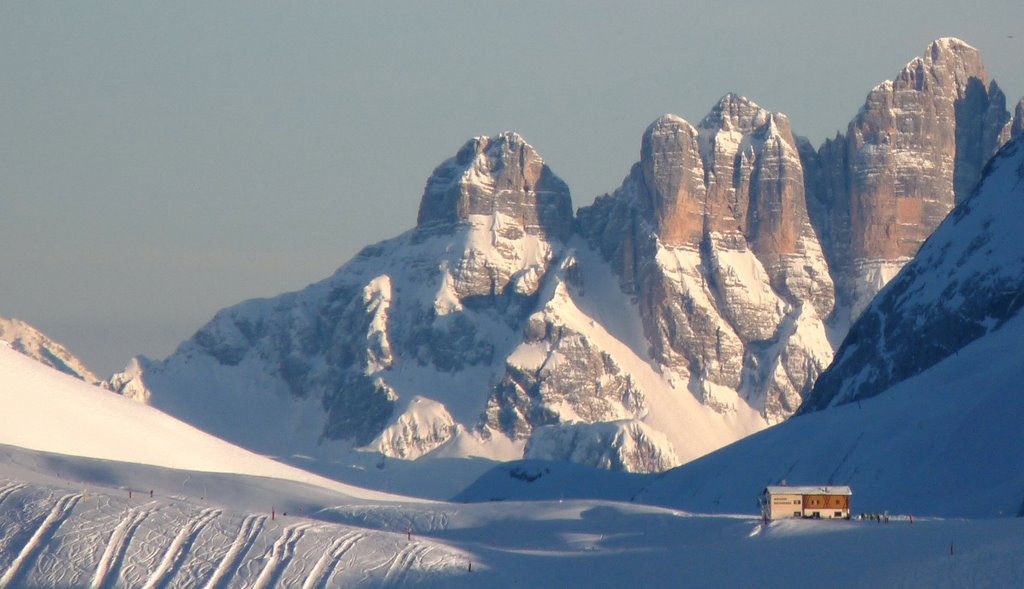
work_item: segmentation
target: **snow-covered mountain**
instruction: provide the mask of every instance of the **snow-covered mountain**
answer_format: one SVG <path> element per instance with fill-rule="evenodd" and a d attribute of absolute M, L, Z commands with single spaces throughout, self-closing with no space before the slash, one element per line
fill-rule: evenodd
<path fill-rule="evenodd" d="M 798 416 L 666 475 L 640 495 L 641 500 L 687 508 L 733 510 L 750 500 L 749 489 L 786 480 L 793 484 L 851 484 L 859 503 L 869 509 L 966 516 L 1024 515 L 1024 474 L 1019 463 L 1024 450 L 1024 398 L 1018 392 L 1024 377 L 1024 314 L 1024 248 L 1019 237 L 1024 229 L 1024 136 L 1018 136 L 992 159 L 976 192 L 961 202 L 932 235 L 914 258 L 862 313 L 838 353 L 835 363 L 822 375 Z"/>
<path fill-rule="evenodd" d="M 136 360 L 110 383 L 116 390 L 258 452 L 286 457 L 301 456 L 311 468 L 369 454 L 406 460 L 466 456 L 568 460 L 632 472 L 658 471 L 683 463 L 790 416 L 800 406 L 846 330 L 847 321 L 907 260 L 977 174 L 969 172 L 1014 131 L 1001 91 L 989 81 L 975 49 L 958 40 L 941 39 L 896 78 L 874 89 L 843 140 L 827 142 L 819 153 L 793 133 L 788 118 L 737 95 L 727 94 L 696 127 L 675 115 L 662 116 L 643 133 L 638 161 L 617 190 L 573 215 L 568 188 L 521 137 L 513 133 L 472 139 L 428 178 L 414 230 L 367 248 L 330 278 L 300 291 L 225 309 L 165 361 Z"/>
<path fill-rule="evenodd" d="M 679 390 L 651 364 L 639 326 L 638 308 L 620 288 L 608 265 L 574 232 L 568 189 L 520 136 L 507 134 L 471 140 L 451 159 L 439 166 L 427 183 L 416 229 L 366 249 L 328 280 L 274 299 L 251 301 L 224 311 L 163 363 L 140 360 L 111 382 L 118 390 L 244 446 L 275 455 L 299 454 L 329 461 L 356 446 L 398 459 L 475 455 L 499 459 L 565 454 L 624 470 L 663 469 L 706 452 L 764 425 L 755 411 L 741 408 L 726 417 Z"/>
<path fill-rule="evenodd" d="M 803 168 L 796 139 L 785 116 L 765 110 L 747 99 L 730 94 L 723 98 L 697 127 L 671 114 L 654 122 L 644 135 L 640 159 L 619 190 L 580 211 L 580 230 L 614 267 L 624 290 L 637 298 L 644 334 L 655 362 L 700 401 L 725 415 L 750 406 L 769 422 L 780 421 L 793 413 L 833 353 L 823 324 L 834 306 L 834 289 L 827 264 L 808 217 Z"/>
<path fill-rule="evenodd" d="M 692 514 L 670 509 L 602 500 L 491 502 L 475 505 L 427 502 L 355 489 L 277 464 L 219 441 L 155 410 L 88 385 L 5 348 L 0 348 L 0 409 L 6 418 L 0 432 L 0 588 L 150 587 L 383 587 L 659 586 L 669 580 L 696 586 L 795 586 L 808 583 L 842 587 L 889 586 L 926 587 L 943 586 L 1012 587 L 1024 574 L 1020 561 L 1024 519 L 946 520 L 894 517 L 893 523 L 788 521 L 764 526 L 757 516 Z M 623 492 L 619 477 L 629 476 L 634 483 L 654 476 L 614 473 L 563 463 L 576 487 L 601 483 L 608 492 Z M 546 482 L 548 473 L 524 469 L 516 476 Z M 816 553 L 812 569 L 792 553 Z"/>
<path fill-rule="evenodd" d="M 21 320 L 0 317 L 0 344 L 5 344 L 9 347 L 46 365 L 54 368 L 88 383 L 96 385 L 101 384 L 101 379 L 89 369 L 83 362 L 68 351 L 65 347 L 49 338 L 35 327 Z"/>

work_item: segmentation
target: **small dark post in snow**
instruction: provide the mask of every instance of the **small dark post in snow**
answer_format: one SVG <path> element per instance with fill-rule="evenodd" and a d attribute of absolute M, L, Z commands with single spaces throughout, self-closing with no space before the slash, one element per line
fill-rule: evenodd
<path fill-rule="evenodd" d="M 132 499 L 132 492 L 129 488 L 128 495 L 129 495 L 129 499 Z"/>
<path fill-rule="evenodd" d="M 273 522 L 276 518 L 276 513 L 275 508 L 272 508 L 272 520 Z"/>
<path fill-rule="evenodd" d="M 950 555 L 953 556 L 954 554 L 954 546 L 952 542 L 950 545 Z"/>
<path fill-rule="evenodd" d="M 472 572 L 472 563 L 473 562 L 469 561 L 468 566 L 468 572 Z"/>

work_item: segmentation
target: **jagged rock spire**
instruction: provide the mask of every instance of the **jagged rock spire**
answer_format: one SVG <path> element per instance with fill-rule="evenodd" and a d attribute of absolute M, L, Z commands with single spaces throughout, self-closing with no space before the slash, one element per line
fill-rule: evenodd
<path fill-rule="evenodd" d="M 505 132 L 493 137 L 477 137 L 467 142 L 456 155 L 438 166 L 428 180 L 420 205 L 417 222 L 418 226 L 464 222 L 471 215 L 487 215 L 502 214 L 518 221 L 526 232 L 567 239 L 573 230 L 573 213 L 568 186 L 552 172 L 532 146 L 516 133 Z"/>
<path fill-rule="evenodd" d="M 874 87 L 844 136 L 821 146 L 826 195 L 822 200 L 832 209 L 820 232 L 829 235 L 831 259 L 841 305 L 850 309 L 853 317 L 916 251 L 952 208 L 975 187 L 985 162 L 1010 135 L 1004 95 L 994 82 L 990 82 L 977 50 L 959 39 L 945 38 L 932 42 L 921 57 L 913 58 L 894 79 Z"/>

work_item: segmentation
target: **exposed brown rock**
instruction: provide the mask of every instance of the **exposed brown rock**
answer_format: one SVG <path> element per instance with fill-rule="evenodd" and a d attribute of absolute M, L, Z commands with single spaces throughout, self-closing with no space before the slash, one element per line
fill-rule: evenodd
<path fill-rule="evenodd" d="M 1004 95 L 988 77 L 977 50 L 960 40 L 946 38 L 931 43 L 923 56 L 913 59 L 894 79 L 874 87 L 844 136 L 825 142 L 820 151 L 825 196 L 820 197 L 829 209 L 821 228 L 831 242 L 827 246 L 840 305 L 851 309 L 854 317 L 886 280 L 869 278 L 867 274 L 878 274 L 883 265 L 890 274 L 909 259 L 957 202 L 975 187 L 985 162 L 1010 135 Z"/>
<path fill-rule="evenodd" d="M 698 145 L 697 130 L 686 121 L 673 115 L 665 115 L 649 126 L 643 137 L 641 151 L 641 164 L 648 202 L 659 236 L 665 244 L 674 246 L 687 245 L 696 248 L 702 239 L 706 193 L 704 182 L 704 172 Z"/>
<path fill-rule="evenodd" d="M 652 354 L 657 362 L 687 379 L 691 392 L 707 405 L 728 412 L 730 401 L 718 398 L 720 387 L 741 391 L 771 419 L 781 419 L 791 412 L 829 358 L 810 351 L 803 342 L 807 329 L 823 331 L 821 322 L 831 312 L 834 299 L 832 282 L 807 211 L 803 168 L 796 139 L 785 116 L 767 111 L 744 97 L 730 94 L 722 98 L 696 128 L 673 114 L 660 117 L 644 133 L 640 160 L 618 191 L 579 211 L 580 229 L 617 269 L 628 292 L 635 292 Z"/>

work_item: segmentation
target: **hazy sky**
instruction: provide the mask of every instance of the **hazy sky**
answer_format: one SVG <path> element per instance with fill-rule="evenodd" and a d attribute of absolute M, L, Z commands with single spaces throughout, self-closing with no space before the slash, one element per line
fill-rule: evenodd
<path fill-rule="evenodd" d="M 935 37 L 959 36 L 980 49 L 987 67 L 1014 105 L 1024 92 L 1024 9 L 1019 0 L 693 1 L 657 2 L 328 2 L 317 3 L 135 2 L 0 2 L 0 315 L 27 320 L 63 343 L 105 377 L 138 353 L 163 358 L 222 308 L 248 298 L 277 295 L 326 277 L 364 246 L 411 229 L 429 172 L 472 136 L 519 131 L 571 187 L 577 208 L 616 188 L 638 157 L 641 133 L 652 120 L 669 111 L 697 123 L 724 93 L 734 91 L 790 116 L 795 131 L 817 143 L 848 123 L 873 85 L 892 77 Z"/>

